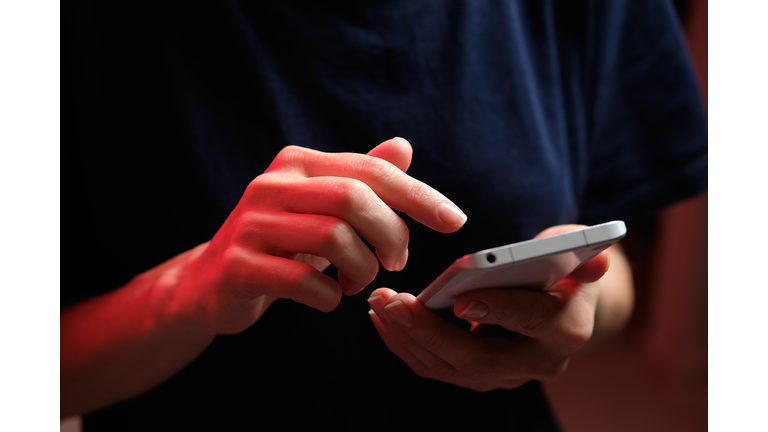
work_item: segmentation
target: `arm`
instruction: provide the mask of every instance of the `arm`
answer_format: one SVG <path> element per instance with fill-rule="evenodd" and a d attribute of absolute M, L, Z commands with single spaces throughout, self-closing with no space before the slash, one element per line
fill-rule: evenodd
<path fill-rule="evenodd" d="M 383 266 L 390 271 L 402 269 L 407 260 L 408 229 L 392 208 L 403 211 L 421 223 L 442 232 L 455 232 L 467 218 L 440 193 L 403 173 L 410 164 L 412 149 L 404 139 L 389 139 L 366 155 L 346 153 L 329 154 L 296 147 L 284 148 L 266 172 L 252 182 L 238 204 L 212 240 L 134 278 L 128 285 L 61 312 L 61 416 L 91 411 L 138 394 L 152 388 L 191 362 L 219 334 L 234 334 L 250 327 L 276 298 L 289 298 L 325 312 L 335 309 L 342 294 L 355 295 L 373 280 L 378 270 L 378 260 L 358 236 L 358 232 L 374 245 Z M 331 262 L 339 269 L 338 281 L 321 273 Z"/>
<path fill-rule="evenodd" d="M 615 246 L 594 258 L 546 292 L 521 289 L 490 289 L 468 292 L 459 297 L 454 308 L 454 314 L 473 323 L 471 330 L 465 330 L 443 320 L 419 303 L 414 296 L 382 288 L 373 292 L 370 299 L 372 320 L 385 344 L 419 375 L 481 391 L 517 387 L 532 379 L 547 380 L 555 378 L 564 372 L 570 356 L 582 348 L 618 331 L 628 321 L 633 301 L 633 285 L 629 266 L 622 250 Z M 571 230 L 576 226 L 559 226 L 543 231 L 537 238 Z"/>
<path fill-rule="evenodd" d="M 163 264 L 137 276 L 122 288 L 80 303 L 62 312 L 60 319 L 60 370 L 61 374 L 60 411 L 62 417 L 91 411 L 144 392 L 158 384 L 191 362 L 214 338 L 215 332 L 188 316 L 169 307 L 172 302 L 170 296 L 174 291 L 183 291 L 184 287 L 173 280 L 201 251 L 207 245 L 201 245 L 174 258 Z"/>

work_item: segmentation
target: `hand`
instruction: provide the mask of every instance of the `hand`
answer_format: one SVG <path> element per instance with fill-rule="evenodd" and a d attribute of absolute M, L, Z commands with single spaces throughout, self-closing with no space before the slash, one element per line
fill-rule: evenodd
<path fill-rule="evenodd" d="M 459 296 L 454 308 L 454 314 L 472 323 L 471 330 L 466 330 L 445 321 L 421 304 L 414 296 L 384 288 L 377 289 L 370 296 L 371 318 L 384 343 L 420 376 L 454 384 L 479 391 L 517 387 L 531 379 L 548 380 L 559 376 L 566 368 L 569 356 L 585 345 L 592 335 L 600 288 L 598 280 L 607 272 L 609 262 L 607 252 L 604 251 L 546 291 L 519 289 L 521 288 L 476 290 Z M 547 229 L 536 237 L 544 237 L 574 230 L 583 227 L 576 225 L 564 225 Z"/>
<path fill-rule="evenodd" d="M 173 281 L 187 287 L 181 302 L 200 321 L 218 333 L 236 333 L 252 325 L 275 298 L 288 298 L 323 311 L 330 311 L 338 305 L 342 293 L 351 295 L 359 292 L 375 278 L 378 270 L 378 260 L 359 237 L 358 233 L 374 246 L 383 266 L 390 271 L 401 270 L 407 262 L 409 233 L 406 224 L 392 209 L 404 212 L 419 222 L 440 232 L 454 232 L 462 226 L 466 218 L 458 208 L 439 192 L 405 174 L 411 160 L 412 148 L 403 138 L 394 138 L 379 145 L 366 155 L 349 153 L 326 153 L 293 146 L 287 147 L 279 153 L 265 173 L 252 181 L 234 210 L 210 242 L 200 246 Z M 321 273 L 330 263 L 339 269 L 337 281 Z"/>

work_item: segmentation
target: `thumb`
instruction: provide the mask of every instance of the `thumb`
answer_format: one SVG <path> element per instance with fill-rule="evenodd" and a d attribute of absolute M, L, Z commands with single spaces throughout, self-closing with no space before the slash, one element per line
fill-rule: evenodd
<path fill-rule="evenodd" d="M 405 172 L 409 168 L 412 158 L 412 148 L 409 142 L 403 138 L 395 137 L 380 144 L 371 150 L 368 155 L 383 159 L 398 167 L 401 171 Z"/>

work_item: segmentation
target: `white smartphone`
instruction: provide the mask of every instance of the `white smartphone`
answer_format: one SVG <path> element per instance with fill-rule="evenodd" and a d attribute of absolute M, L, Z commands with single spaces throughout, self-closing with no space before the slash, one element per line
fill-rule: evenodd
<path fill-rule="evenodd" d="M 469 291 L 484 288 L 524 287 L 546 289 L 569 274 L 581 265 L 624 237 L 626 233 L 626 227 L 624 221 L 613 221 L 578 230 L 543 238 L 530 240 L 476 252 L 459 258 L 425 289 L 416 297 L 429 309 L 436 310 L 453 307 L 458 296 Z"/>

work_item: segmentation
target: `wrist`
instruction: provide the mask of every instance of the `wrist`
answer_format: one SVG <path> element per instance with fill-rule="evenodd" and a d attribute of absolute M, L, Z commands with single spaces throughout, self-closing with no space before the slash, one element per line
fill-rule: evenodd
<path fill-rule="evenodd" d="M 210 243 L 206 242 L 177 256 L 157 267 L 151 287 L 151 301 L 157 314 L 156 319 L 173 328 L 182 329 L 198 333 L 207 333 L 212 336 L 216 334 L 209 325 L 208 312 L 205 306 L 207 302 L 203 297 L 204 291 L 200 285 L 204 283 L 200 276 L 200 257 Z"/>

